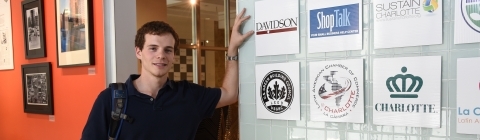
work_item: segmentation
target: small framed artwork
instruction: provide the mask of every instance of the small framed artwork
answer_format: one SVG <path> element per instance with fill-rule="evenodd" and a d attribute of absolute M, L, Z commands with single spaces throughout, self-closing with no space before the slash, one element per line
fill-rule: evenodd
<path fill-rule="evenodd" d="M 56 0 L 56 12 L 57 56 L 57 67 L 68 67 L 77 66 L 94 65 L 93 21 L 93 10 L 92 4 L 93 0 Z"/>
<path fill-rule="evenodd" d="M 54 114 L 53 107 L 53 100 L 51 70 L 51 62 L 44 62 L 46 63 L 26 64 L 21 66 L 22 70 L 23 95 L 24 111 L 26 113 L 53 115 Z"/>
<path fill-rule="evenodd" d="M 46 57 L 45 40 L 44 24 L 43 7 L 43 0 L 22 0 L 22 14 L 24 33 L 25 56 L 28 59 Z"/>

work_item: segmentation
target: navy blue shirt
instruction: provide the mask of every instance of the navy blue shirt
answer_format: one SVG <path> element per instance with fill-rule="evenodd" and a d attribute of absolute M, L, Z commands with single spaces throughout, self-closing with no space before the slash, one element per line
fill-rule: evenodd
<path fill-rule="evenodd" d="M 167 80 L 166 84 L 158 93 L 155 99 L 150 96 L 140 93 L 133 85 L 133 80 L 137 79 L 140 75 L 131 75 L 125 84 L 128 92 L 128 102 L 125 114 L 134 118 L 133 124 L 124 121 L 119 135 L 118 140 L 151 140 L 155 139 L 182 140 L 193 140 L 195 136 L 198 127 L 201 121 L 206 118 L 212 117 L 217 104 L 221 95 L 221 90 L 218 88 L 210 88 L 185 81 L 177 81 Z M 111 92 L 108 87 L 100 93 L 95 101 L 83 131 L 81 140 L 107 140 L 112 105 L 111 96 Z"/>

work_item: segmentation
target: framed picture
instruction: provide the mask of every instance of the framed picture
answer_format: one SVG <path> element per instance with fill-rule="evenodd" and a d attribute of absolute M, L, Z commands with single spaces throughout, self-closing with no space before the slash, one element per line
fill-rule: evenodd
<path fill-rule="evenodd" d="M 54 114 L 53 107 L 53 100 L 51 70 L 51 62 L 43 62 L 45 63 L 27 64 L 21 66 L 22 70 L 23 95 L 24 107 L 24 112 L 27 113 L 43 114 L 52 115 Z"/>
<path fill-rule="evenodd" d="M 94 57 L 93 34 L 93 10 L 92 4 L 93 0 L 56 0 L 56 16 L 57 48 L 57 67 L 68 67 L 77 66 L 94 65 Z"/>
<path fill-rule="evenodd" d="M 25 57 L 28 59 L 46 57 L 45 40 L 44 22 L 43 1 L 41 0 L 22 0 L 22 15 L 24 32 L 25 52 Z"/>

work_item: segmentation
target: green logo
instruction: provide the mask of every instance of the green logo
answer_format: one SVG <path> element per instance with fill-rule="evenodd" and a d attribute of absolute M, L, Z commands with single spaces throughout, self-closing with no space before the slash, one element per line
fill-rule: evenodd
<path fill-rule="evenodd" d="M 439 6 L 438 1 L 439 0 L 424 0 L 423 3 L 423 9 L 428 12 L 432 13 L 436 10 L 437 10 Z"/>
<path fill-rule="evenodd" d="M 480 33 L 480 1 L 478 0 L 461 0 L 461 10 L 462 16 L 465 21 L 469 27 L 470 27 L 474 30 Z"/>
<path fill-rule="evenodd" d="M 386 85 L 389 91 L 392 92 L 397 92 L 395 93 L 390 94 L 391 99 L 392 98 L 418 98 L 418 94 L 408 94 L 406 93 L 417 92 L 422 88 L 423 82 L 422 78 L 411 74 L 398 74 L 393 77 L 389 77 L 386 81 Z M 406 67 L 402 67 L 401 69 L 402 73 L 406 73 L 407 72 L 407 68 Z M 401 79 L 401 87 L 400 89 L 397 83 L 397 79 Z M 412 83 L 408 86 L 408 90 L 407 87 L 407 79 L 411 79 Z"/>

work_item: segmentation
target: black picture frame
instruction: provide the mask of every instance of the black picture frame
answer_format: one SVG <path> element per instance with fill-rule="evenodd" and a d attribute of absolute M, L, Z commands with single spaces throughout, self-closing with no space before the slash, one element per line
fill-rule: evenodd
<path fill-rule="evenodd" d="M 23 0 L 21 4 L 22 4 L 22 16 L 24 36 L 25 59 L 29 59 L 46 57 L 45 39 L 44 20 L 44 13 L 43 0 Z"/>
<path fill-rule="evenodd" d="M 54 108 L 53 101 L 52 83 L 51 66 L 51 62 L 42 62 L 44 63 L 25 64 L 21 66 L 22 77 L 23 97 L 24 112 L 27 113 L 40 114 L 53 115 L 54 113 L 53 106 Z"/>
<path fill-rule="evenodd" d="M 55 4 L 56 12 L 55 16 L 56 18 L 56 34 L 57 50 L 56 48 L 57 56 L 57 68 L 84 66 L 95 65 L 94 48 L 94 35 L 93 31 L 94 27 L 93 16 L 93 0 L 55 0 Z"/>

